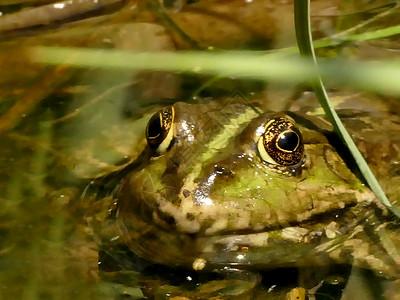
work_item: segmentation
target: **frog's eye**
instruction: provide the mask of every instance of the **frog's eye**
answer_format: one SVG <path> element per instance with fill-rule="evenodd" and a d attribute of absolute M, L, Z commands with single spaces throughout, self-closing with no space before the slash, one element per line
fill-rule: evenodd
<path fill-rule="evenodd" d="M 301 134 L 293 122 L 293 121 L 288 118 L 282 117 L 276 117 L 272 119 L 265 125 L 263 133 L 259 139 L 257 145 L 258 151 L 262 159 L 268 163 L 286 166 L 294 165 L 300 162 L 303 157 L 304 147 Z"/>
<path fill-rule="evenodd" d="M 163 153 L 167 150 L 170 145 L 173 138 L 173 125 L 175 112 L 173 107 L 169 106 L 161 110 L 153 115 L 150 119 L 147 125 L 146 132 L 146 138 L 149 146 L 153 149 L 159 154 Z"/>

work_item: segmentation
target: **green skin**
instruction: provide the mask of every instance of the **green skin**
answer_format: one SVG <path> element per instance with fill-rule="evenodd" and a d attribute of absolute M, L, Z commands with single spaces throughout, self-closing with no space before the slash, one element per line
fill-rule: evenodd
<path fill-rule="evenodd" d="M 134 253 L 151 262 L 167 265 L 209 270 L 228 266 L 248 269 L 319 265 L 330 263 L 345 263 L 371 269 L 381 275 L 389 277 L 398 277 L 400 258 L 395 248 L 400 242 L 398 226 L 394 222 L 394 216 L 377 201 L 374 195 L 348 168 L 321 130 L 304 118 L 293 116 L 303 137 L 304 158 L 299 162 L 289 167 L 267 162 L 261 158 L 258 143 L 265 125 L 274 114 L 259 113 L 250 107 L 239 103 L 222 105 L 213 103 L 200 105 L 176 103 L 174 107 L 175 115 L 172 127 L 174 139 L 169 149 L 156 153 L 148 145 L 138 160 L 136 169 L 124 178 L 116 197 L 115 218 L 110 218 L 102 234 L 112 243 L 127 245 Z M 397 189 L 389 191 L 390 198 L 395 201 L 399 195 Z M 388 176 L 386 168 L 381 175 Z M 373 163 L 374 157 L 366 153 Z M 395 183 L 398 178 L 392 176 Z"/>

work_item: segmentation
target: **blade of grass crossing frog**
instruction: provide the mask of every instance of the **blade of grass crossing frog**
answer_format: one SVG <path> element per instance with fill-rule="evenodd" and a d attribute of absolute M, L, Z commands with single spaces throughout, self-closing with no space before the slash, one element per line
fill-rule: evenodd
<path fill-rule="evenodd" d="M 400 216 L 400 212 L 392 206 L 378 182 L 368 166 L 362 155 L 359 151 L 354 142 L 336 113 L 330 101 L 320 76 L 317 75 L 317 77 L 311 84 L 318 99 L 325 112 L 331 121 L 337 133 L 347 146 L 351 152 L 359 168 L 367 183 L 383 204 L 390 208 L 397 216 Z M 312 58 L 316 72 L 318 75 L 318 67 L 312 43 L 311 27 L 310 22 L 310 0 L 296 0 L 294 5 L 295 13 L 295 25 L 297 41 L 300 52 L 301 55 Z"/>

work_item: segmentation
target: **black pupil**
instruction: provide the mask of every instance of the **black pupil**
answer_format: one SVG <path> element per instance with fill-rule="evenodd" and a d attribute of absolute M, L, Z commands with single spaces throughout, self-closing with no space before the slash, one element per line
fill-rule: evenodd
<path fill-rule="evenodd" d="M 149 120 L 148 129 L 147 133 L 149 138 L 155 138 L 161 134 L 162 132 L 160 117 L 158 113 L 157 115 L 155 115 Z"/>
<path fill-rule="evenodd" d="M 282 134 L 281 134 L 279 138 L 278 145 L 281 149 L 288 151 L 294 151 L 296 148 L 298 144 L 299 140 L 298 135 L 294 132 L 286 132 Z"/>

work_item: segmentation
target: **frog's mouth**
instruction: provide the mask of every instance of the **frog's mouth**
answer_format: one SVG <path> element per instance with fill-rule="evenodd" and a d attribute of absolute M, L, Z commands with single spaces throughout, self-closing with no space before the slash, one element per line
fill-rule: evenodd
<path fill-rule="evenodd" d="M 220 232 L 208 235 L 197 233 L 181 232 L 163 227 L 142 218 L 141 214 L 133 214 L 117 219 L 110 231 L 109 243 L 114 244 L 125 245 L 136 255 L 150 262 L 170 266 L 181 266 L 187 268 L 192 268 L 196 262 L 202 262 L 204 270 L 220 269 L 229 266 L 237 268 L 256 269 L 268 269 L 285 267 L 314 266 L 336 263 L 353 264 L 370 269 L 376 269 L 384 274 L 393 274 L 398 266 L 382 243 L 377 232 L 377 228 L 383 228 L 393 220 L 386 213 L 376 202 L 361 202 L 354 204 L 350 204 L 346 207 L 319 214 L 301 222 L 266 228 L 255 231 L 249 231 Z"/>
<path fill-rule="evenodd" d="M 196 241 L 202 249 L 201 257 L 212 264 L 208 267 L 215 267 L 215 265 L 227 265 L 240 267 L 263 268 L 290 267 L 296 266 L 323 265 L 333 262 L 351 264 L 357 259 L 359 266 L 369 268 L 367 262 L 355 256 L 364 251 L 364 255 L 373 248 L 383 260 L 391 260 L 381 253 L 387 252 L 382 246 L 376 232 L 377 227 L 381 222 L 384 212 L 374 203 L 360 203 L 354 205 L 350 205 L 344 209 L 336 210 L 315 216 L 303 222 L 289 225 L 285 227 L 270 229 L 258 232 L 238 232 L 209 237 L 201 237 Z M 382 266 L 388 262 L 384 261 Z"/>

